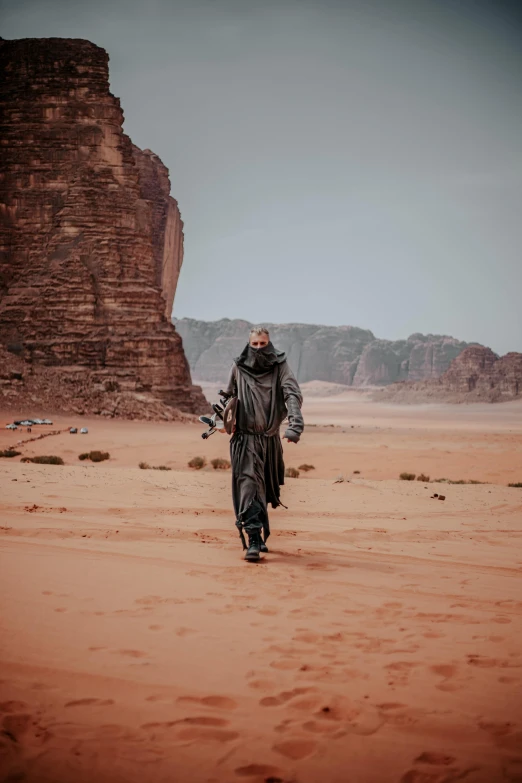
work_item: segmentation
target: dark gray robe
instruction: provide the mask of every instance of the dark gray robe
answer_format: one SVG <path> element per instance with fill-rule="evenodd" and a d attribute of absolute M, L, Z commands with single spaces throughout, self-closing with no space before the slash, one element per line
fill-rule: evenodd
<path fill-rule="evenodd" d="M 301 413 L 302 397 L 299 386 L 286 361 L 284 354 L 276 352 L 270 343 L 268 353 L 270 366 L 251 368 L 241 361 L 247 350 L 234 362 L 226 390 L 227 394 L 237 394 L 238 400 L 235 431 L 230 442 L 232 474 L 232 492 L 236 523 L 242 537 L 243 530 L 249 533 L 264 531 L 265 541 L 270 532 L 267 508 L 269 503 L 275 508 L 280 505 L 280 487 L 284 482 L 284 466 L 282 446 L 279 432 L 282 422 L 288 417 L 289 425 L 284 435 L 297 442 L 304 428 L 303 418 Z"/>

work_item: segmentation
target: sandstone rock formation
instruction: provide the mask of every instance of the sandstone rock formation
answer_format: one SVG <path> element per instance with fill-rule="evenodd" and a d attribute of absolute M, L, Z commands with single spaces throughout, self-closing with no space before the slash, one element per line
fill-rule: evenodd
<path fill-rule="evenodd" d="M 0 190 L 0 342 L 28 363 L 60 367 L 72 374 L 85 371 L 97 388 L 114 390 L 145 405 L 154 401 L 187 411 L 195 411 L 205 404 L 200 389 L 193 386 L 180 339 L 169 319 L 183 252 L 182 224 L 176 202 L 170 198 L 168 171 L 153 153 L 137 149 L 122 131 L 123 114 L 118 100 L 109 92 L 107 52 L 86 40 L 54 39 L 0 40 L 0 64 L 4 75 L 0 89 L 2 152 Z"/>
<path fill-rule="evenodd" d="M 303 324 L 268 324 L 272 340 L 277 347 L 286 352 L 299 381 L 303 383 L 316 380 L 353 386 L 385 385 L 402 380 L 420 380 L 439 377 L 448 367 L 452 361 L 468 344 L 447 336 L 413 334 L 406 340 L 389 341 L 377 339 L 371 331 L 348 326 L 332 327 Z M 245 321 L 224 319 L 216 322 L 204 322 L 186 318 L 173 321 L 183 340 L 184 348 L 194 376 L 197 380 L 223 383 L 232 360 L 245 345 L 251 324 Z"/>
<path fill-rule="evenodd" d="M 119 384 L 109 382 L 101 383 L 95 371 L 86 368 L 52 367 L 34 363 L 28 363 L 8 351 L 0 344 L 0 409 L 12 412 L 12 418 L 45 418 L 55 413 L 92 414 L 118 418 L 176 421 L 196 418 L 189 413 L 183 413 L 176 408 L 161 402 L 154 394 L 142 392 L 138 394 L 120 390 Z M 209 406 L 204 403 L 203 411 Z"/>
<path fill-rule="evenodd" d="M 511 352 L 500 358 L 490 349 L 482 346 L 469 346 L 463 350 L 451 364 L 447 371 L 435 380 L 416 383 L 400 383 L 390 386 L 375 396 L 376 400 L 408 403 L 430 401 L 467 402 L 498 402 L 522 398 L 522 353 Z"/>

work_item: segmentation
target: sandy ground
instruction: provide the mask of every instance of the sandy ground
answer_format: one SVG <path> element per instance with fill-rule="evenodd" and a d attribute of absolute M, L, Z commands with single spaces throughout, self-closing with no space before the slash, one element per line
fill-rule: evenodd
<path fill-rule="evenodd" d="M 306 400 L 307 429 L 300 445 L 284 447 L 288 464 L 314 463 L 316 469 L 283 487 L 284 508 L 271 513 L 270 553 L 257 565 L 244 564 L 230 509 L 229 471 L 188 471 L 186 461 L 196 454 L 227 457 L 227 438 L 218 435 L 203 443 L 197 424 L 160 424 L 55 418 L 54 429 L 88 425 L 88 436 L 60 434 L 22 445 L 22 455 L 59 454 L 65 467 L 20 463 L 19 458 L 0 460 L 0 720 L 0 780 L 42 783 L 234 783 L 428 783 L 522 781 L 522 490 L 505 486 L 522 478 L 522 407 L 514 403 L 500 406 L 380 406 L 349 396 Z M 483 485 L 453 485 L 397 481 L 402 470 L 491 482 Z M 0 431 L 0 450 L 49 430 L 34 427 L 32 433 Z M 78 453 L 95 448 L 110 451 L 110 461 L 94 465 L 78 461 Z M 171 471 L 139 470 L 139 461 L 172 467 Z M 348 481 L 333 483 L 341 472 Z M 430 496 L 444 492 L 444 502 Z"/>

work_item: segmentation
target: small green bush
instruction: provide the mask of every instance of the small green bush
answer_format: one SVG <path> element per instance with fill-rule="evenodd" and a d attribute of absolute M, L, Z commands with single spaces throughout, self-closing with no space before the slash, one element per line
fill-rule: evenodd
<path fill-rule="evenodd" d="M 164 465 L 159 465 L 161 466 L 153 466 L 153 469 L 156 470 L 165 471 L 169 471 L 173 469 L 169 467 Z"/>
<path fill-rule="evenodd" d="M 96 450 L 80 454 L 79 457 L 80 460 L 90 459 L 93 462 L 99 462 L 110 459 L 110 454 L 107 452 L 103 452 Z"/>
<path fill-rule="evenodd" d="M 139 464 L 139 468 L 144 470 L 147 469 L 151 469 L 151 467 L 148 463 L 144 462 L 140 462 Z"/>
<path fill-rule="evenodd" d="M 425 474 L 422 473 L 417 476 L 417 481 L 419 481 L 427 483 L 430 481 L 430 477 L 425 475 Z"/>
<path fill-rule="evenodd" d="M 41 456 L 37 456 L 30 458 L 27 457 L 22 460 L 24 462 L 30 462 L 39 464 L 43 464 L 64 465 L 64 462 L 62 458 L 57 456 L 51 455 L 47 456 L 43 455 Z"/>
<path fill-rule="evenodd" d="M 353 474 L 359 474 L 362 472 L 359 470 L 355 470 L 354 469 Z"/>
<path fill-rule="evenodd" d="M 210 464 L 212 465 L 213 469 L 218 470 L 225 470 L 230 469 L 231 465 L 230 461 L 220 458 L 212 459 Z"/>
<path fill-rule="evenodd" d="M 7 450 L 0 451 L 0 457 L 10 458 L 13 457 L 18 456 L 22 453 L 13 449 L 5 449 Z"/>
<path fill-rule="evenodd" d="M 416 474 L 409 473 L 405 472 L 404 472 L 400 474 L 400 479 L 403 480 L 407 481 L 411 481 L 415 480 Z"/>
<path fill-rule="evenodd" d="M 293 467 L 287 467 L 285 471 L 285 477 L 296 478 L 298 478 L 300 474 L 299 470 Z"/>
<path fill-rule="evenodd" d="M 522 482 L 518 482 L 516 483 L 510 483 L 509 482 L 508 487 L 518 488 L 522 488 Z"/>
<path fill-rule="evenodd" d="M 202 457 L 198 456 L 193 458 L 188 462 L 188 467 L 198 470 L 202 469 L 206 464 L 206 459 Z"/>
<path fill-rule="evenodd" d="M 314 465 L 303 463 L 305 464 L 300 465 L 298 469 L 301 471 L 307 472 L 315 469 L 315 466 Z"/>

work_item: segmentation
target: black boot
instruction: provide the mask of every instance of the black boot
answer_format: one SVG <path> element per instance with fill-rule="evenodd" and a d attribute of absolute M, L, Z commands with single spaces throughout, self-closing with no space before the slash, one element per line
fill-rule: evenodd
<path fill-rule="evenodd" d="M 253 532 L 248 532 L 248 540 L 249 544 L 247 550 L 245 554 L 245 560 L 250 561 L 259 561 L 260 551 L 261 537 L 258 531 Z"/>
<path fill-rule="evenodd" d="M 262 534 L 259 534 L 259 538 L 260 550 L 261 553 L 267 553 L 270 551 L 269 550 L 261 535 Z"/>

